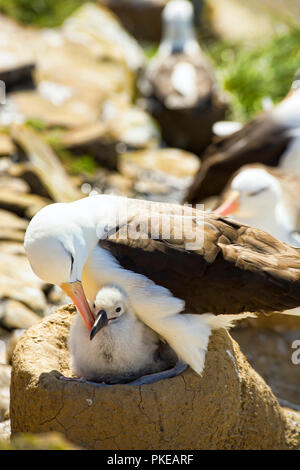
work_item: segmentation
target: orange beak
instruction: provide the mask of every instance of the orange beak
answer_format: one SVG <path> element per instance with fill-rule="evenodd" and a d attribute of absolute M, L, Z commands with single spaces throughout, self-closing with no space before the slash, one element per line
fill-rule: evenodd
<path fill-rule="evenodd" d="M 94 324 L 95 319 L 91 311 L 85 295 L 83 289 L 82 285 L 80 281 L 76 281 L 71 283 L 64 283 L 60 285 L 63 291 L 71 298 L 73 302 L 76 306 L 84 321 L 88 329 L 91 330 Z"/>
<path fill-rule="evenodd" d="M 224 202 L 218 208 L 214 210 L 214 213 L 224 216 L 231 214 L 237 211 L 238 210 L 240 205 L 239 200 L 240 195 L 239 191 L 233 190 L 228 193 L 228 194 Z"/>

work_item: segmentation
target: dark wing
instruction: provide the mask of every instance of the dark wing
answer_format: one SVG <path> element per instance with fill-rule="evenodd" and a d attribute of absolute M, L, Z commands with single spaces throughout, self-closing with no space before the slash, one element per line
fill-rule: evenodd
<path fill-rule="evenodd" d="M 185 197 L 185 201 L 192 203 L 196 203 L 210 196 L 219 194 L 224 188 L 231 176 L 236 171 L 243 165 L 251 163 L 258 162 L 273 166 L 277 166 L 281 156 L 287 147 L 291 139 L 287 129 L 272 120 L 271 115 L 265 113 L 246 124 L 242 129 L 210 146 L 202 156 L 202 164 L 191 185 Z"/>
<path fill-rule="evenodd" d="M 190 209 L 186 219 L 193 222 L 182 235 L 178 236 L 183 217 L 175 214 L 171 218 L 171 234 L 167 237 L 162 235 L 162 223 L 169 215 L 172 207 L 182 210 L 181 206 L 145 202 L 142 213 L 137 224 L 138 236 L 125 238 L 123 233 L 122 238 L 118 240 L 118 226 L 115 234 L 100 242 L 101 246 L 109 251 L 124 268 L 145 275 L 156 283 L 169 289 L 175 296 L 185 300 L 187 312 L 202 313 L 207 312 L 232 314 L 247 311 L 264 312 L 279 311 L 300 306 L 300 251 L 275 239 L 267 233 L 218 216 Z M 196 249 L 191 249 L 189 243 L 201 229 L 202 221 L 204 228 L 204 243 Z M 157 234 L 154 240 L 149 237 L 149 209 L 152 206 L 158 219 L 151 222 Z"/>

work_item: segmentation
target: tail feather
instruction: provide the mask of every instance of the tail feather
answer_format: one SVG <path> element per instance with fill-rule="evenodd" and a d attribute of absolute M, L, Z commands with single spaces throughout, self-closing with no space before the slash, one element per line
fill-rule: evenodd
<path fill-rule="evenodd" d="M 235 326 L 235 322 L 247 318 L 256 318 L 258 314 L 250 312 L 245 313 L 237 314 L 215 315 L 210 313 L 202 314 L 201 316 L 205 323 L 209 325 L 212 330 L 223 328 L 227 330 Z"/>
<path fill-rule="evenodd" d="M 283 312 L 282 313 L 287 315 L 300 316 L 300 307 L 298 307 L 288 310 L 286 310 Z"/>

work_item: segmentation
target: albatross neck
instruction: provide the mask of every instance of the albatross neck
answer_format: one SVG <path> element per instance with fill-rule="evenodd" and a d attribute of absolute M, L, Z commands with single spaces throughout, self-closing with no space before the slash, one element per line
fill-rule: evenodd
<path fill-rule="evenodd" d="M 158 54 L 160 56 L 164 55 L 167 56 L 176 53 L 181 53 L 194 54 L 200 51 L 200 47 L 196 39 L 193 24 L 191 19 L 186 19 L 178 22 L 166 21 L 164 25 L 164 29 L 163 38 L 159 47 Z"/>

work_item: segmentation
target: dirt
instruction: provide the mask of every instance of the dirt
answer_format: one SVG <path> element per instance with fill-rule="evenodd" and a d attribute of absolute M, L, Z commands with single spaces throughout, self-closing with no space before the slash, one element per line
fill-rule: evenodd
<path fill-rule="evenodd" d="M 211 338 L 204 372 L 202 378 L 189 368 L 179 376 L 142 386 L 118 385 L 105 387 L 72 379 L 66 343 L 71 322 L 74 315 L 74 307 L 70 305 L 60 309 L 26 331 L 17 344 L 13 357 L 10 412 L 12 435 L 22 432 L 36 433 L 54 431 L 63 433 L 68 440 L 81 447 L 94 449 L 300 449 L 300 413 L 282 408 L 266 383 L 251 367 L 237 344 L 225 330 L 219 330 Z"/>

